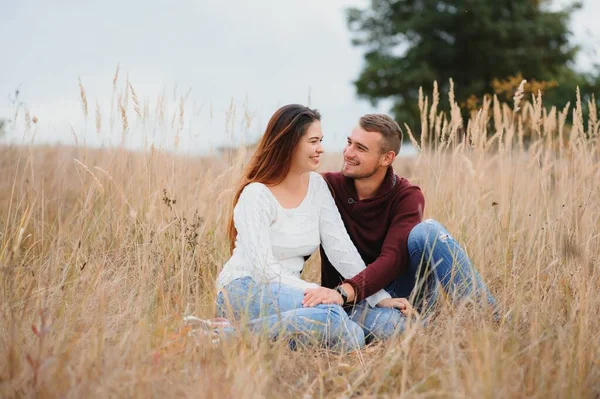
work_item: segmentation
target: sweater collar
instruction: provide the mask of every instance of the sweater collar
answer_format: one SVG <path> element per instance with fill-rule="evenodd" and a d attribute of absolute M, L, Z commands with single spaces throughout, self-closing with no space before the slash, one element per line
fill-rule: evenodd
<path fill-rule="evenodd" d="M 365 200 L 366 201 L 375 199 L 391 191 L 393 187 L 397 184 L 397 177 L 394 172 L 393 167 L 390 165 L 387 170 L 383 180 L 381 184 L 373 197 Z M 354 182 L 354 178 L 343 176 L 344 184 L 348 192 L 352 197 L 356 201 L 358 201 L 358 196 Z"/>

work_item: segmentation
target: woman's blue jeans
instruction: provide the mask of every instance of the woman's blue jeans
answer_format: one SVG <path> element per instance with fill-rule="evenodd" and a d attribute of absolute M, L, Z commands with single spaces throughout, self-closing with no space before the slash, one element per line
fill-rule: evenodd
<path fill-rule="evenodd" d="M 409 269 L 385 288 L 395 298 L 410 298 L 412 304 L 426 319 L 438 299 L 439 294 L 442 290 L 455 302 L 470 299 L 480 303 L 486 301 L 497 319 L 496 301 L 469 259 L 466 253 L 439 222 L 429 219 L 417 225 L 411 230 L 407 242 L 409 257 Z M 374 338 L 385 339 L 404 329 L 406 318 L 396 309 L 370 307 L 365 300 L 348 310 L 351 319 L 361 326 L 368 341 Z"/>
<path fill-rule="evenodd" d="M 350 351 L 363 347 L 365 343 L 364 334 L 362 328 L 352 321 L 342 307 L 335 305 L 320 305 L 304 308 L 301 302 L 304 297 L 304 291 L 277 283 L 263 284 L 257 284 L 250 276 L 237 279 L 226 285 L 217 297 L 217 312 L 220 317 L 225 317 L 237 323 L 241 330 L 245 329 L 258 334 L 265 334 L 273 339 L 280 338 L 288 339 L 292 346 L 315 343 L 339 351 Z M 234 329 L 227 329 L 224 333 L 234 333 Z"/>

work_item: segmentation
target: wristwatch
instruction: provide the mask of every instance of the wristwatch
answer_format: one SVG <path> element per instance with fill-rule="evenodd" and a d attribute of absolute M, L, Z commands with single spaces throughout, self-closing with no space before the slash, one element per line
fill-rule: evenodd
<path fill-rule="evenodd" d="M 342 306 L 347 304 L 348 300 L 348 295 L 346 291 L 341 287 L 343 286 L 338 286 L 334 289 L 342 296 L 343 301 Z"/>

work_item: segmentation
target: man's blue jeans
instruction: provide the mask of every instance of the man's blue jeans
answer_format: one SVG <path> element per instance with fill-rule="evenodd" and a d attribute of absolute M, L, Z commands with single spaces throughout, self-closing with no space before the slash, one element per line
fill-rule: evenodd
<path fill-rule="evenodd" d="M 341 306 L 335 305 L 318 305 L 314 307 L 303 308 L 302 301 L 304 297 L 304 291 L 276 283 L 264 284 L 257 284 L 250 276 L 237 279 L 226 285 L 217 298 L 217 311 L 219 316 L 235 321 L 240 325 L 242 330 L 246 329 L 254 333 L 267 335 L 272 339 L 280 337 L 288 339 L 292 345 L 316 343 L 338 351 L 349 351 L 363 347 L 365 343 L 364 334 L 362 328 L 351 320 Z M 223 332 L 229 334 L 236 332 L 230 328 Z"/>
<path fill-rule="evenodd" d="M 414 307 L 426 318 L 438 298 L 441 289 L 455 302 L 470 299 L 480 302 L 484 299 L 492 310 L 496 312 L 496 300 L 489 291 L 478 272 L 473 266 L 466 253 L 439 222 L 429 219 L 417 225 L 411 231 L 408 238 L 409 267 L 407 271 L 385 288 L 395 298 L 409 298 Z M 362 327 L 367 341 L 374 339 L 385 339 L 404 329 L 406 319 L 399 310 L 390 308 L 372 308 L 363 300 L 348 311 L 350 318 Z"/>

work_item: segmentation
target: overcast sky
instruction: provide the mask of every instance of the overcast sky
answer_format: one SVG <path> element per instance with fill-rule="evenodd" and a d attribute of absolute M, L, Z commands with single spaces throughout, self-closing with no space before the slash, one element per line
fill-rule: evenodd
<path fill-rule="evenodd" d="M 249 135 L 255 137 L 277 107 L 286 103 L 307 103 L 310 92 L 311 105 L 322 111 L 326 149 L 338 150 L 344 145 L 344 139 L 360 115 L 376 110 L 366 102 L 357 100 L 351 81 L 357 77 L 362 65 L 362 49 L 352 48 L 343 10 L 350 5 L 365 5 L 368 1 L 314 0 L 193 1 L 119 0 L 90 1 L 80 0 L 0 0 L 0 40 L 2 44 L 2 61 L 0 65 L 0 117 L 11 117 L 10 93 L 19 88 L 23 100 L 38 119 L 36 141 L 73 143 L 72 125 L 80 143 L 84 137 L 89 144 L 108 142 L 110 134 L 107 128 L 113 77 L 116 66 L 120 64 L 122 80 L 128 76 L 139 97 L 149 99 L 152 109 L 161 90 L 165 88 L 172 103 L 175 84 L 178 97 L 192 89 L 186 104 L 186 120 L 181 139 L 183 148 L 198 150 L 221 144 L 229 140 L 229 134 L 225 132 L 226 111 L 232 98 L 237 105 L 235 130 L 240 133 L 242 104 L 246 103 L 254 118 Z M 584 0 L 584 8 L 575 15 L 572 25 L 576 40 L 584 49 L 576 64 L 583 70 L 600 61 L 600 55 L 594 53 L 594 47 L 600 43 L 600 0 Z M 99 136 L 95 134 L 93 116 L 85 128 L 77 78 L 79 74 L 85 87 L 91 114 L 97 101 L 103 114 L 104 129 Z M 382 103 L 377 110 L 387 112 L 388 104 Z M 131 127 L 135 132 L 135 121 L 131 115 Z M 119 137 L 120 130 L 116 127 L 114 133 Z"/>

